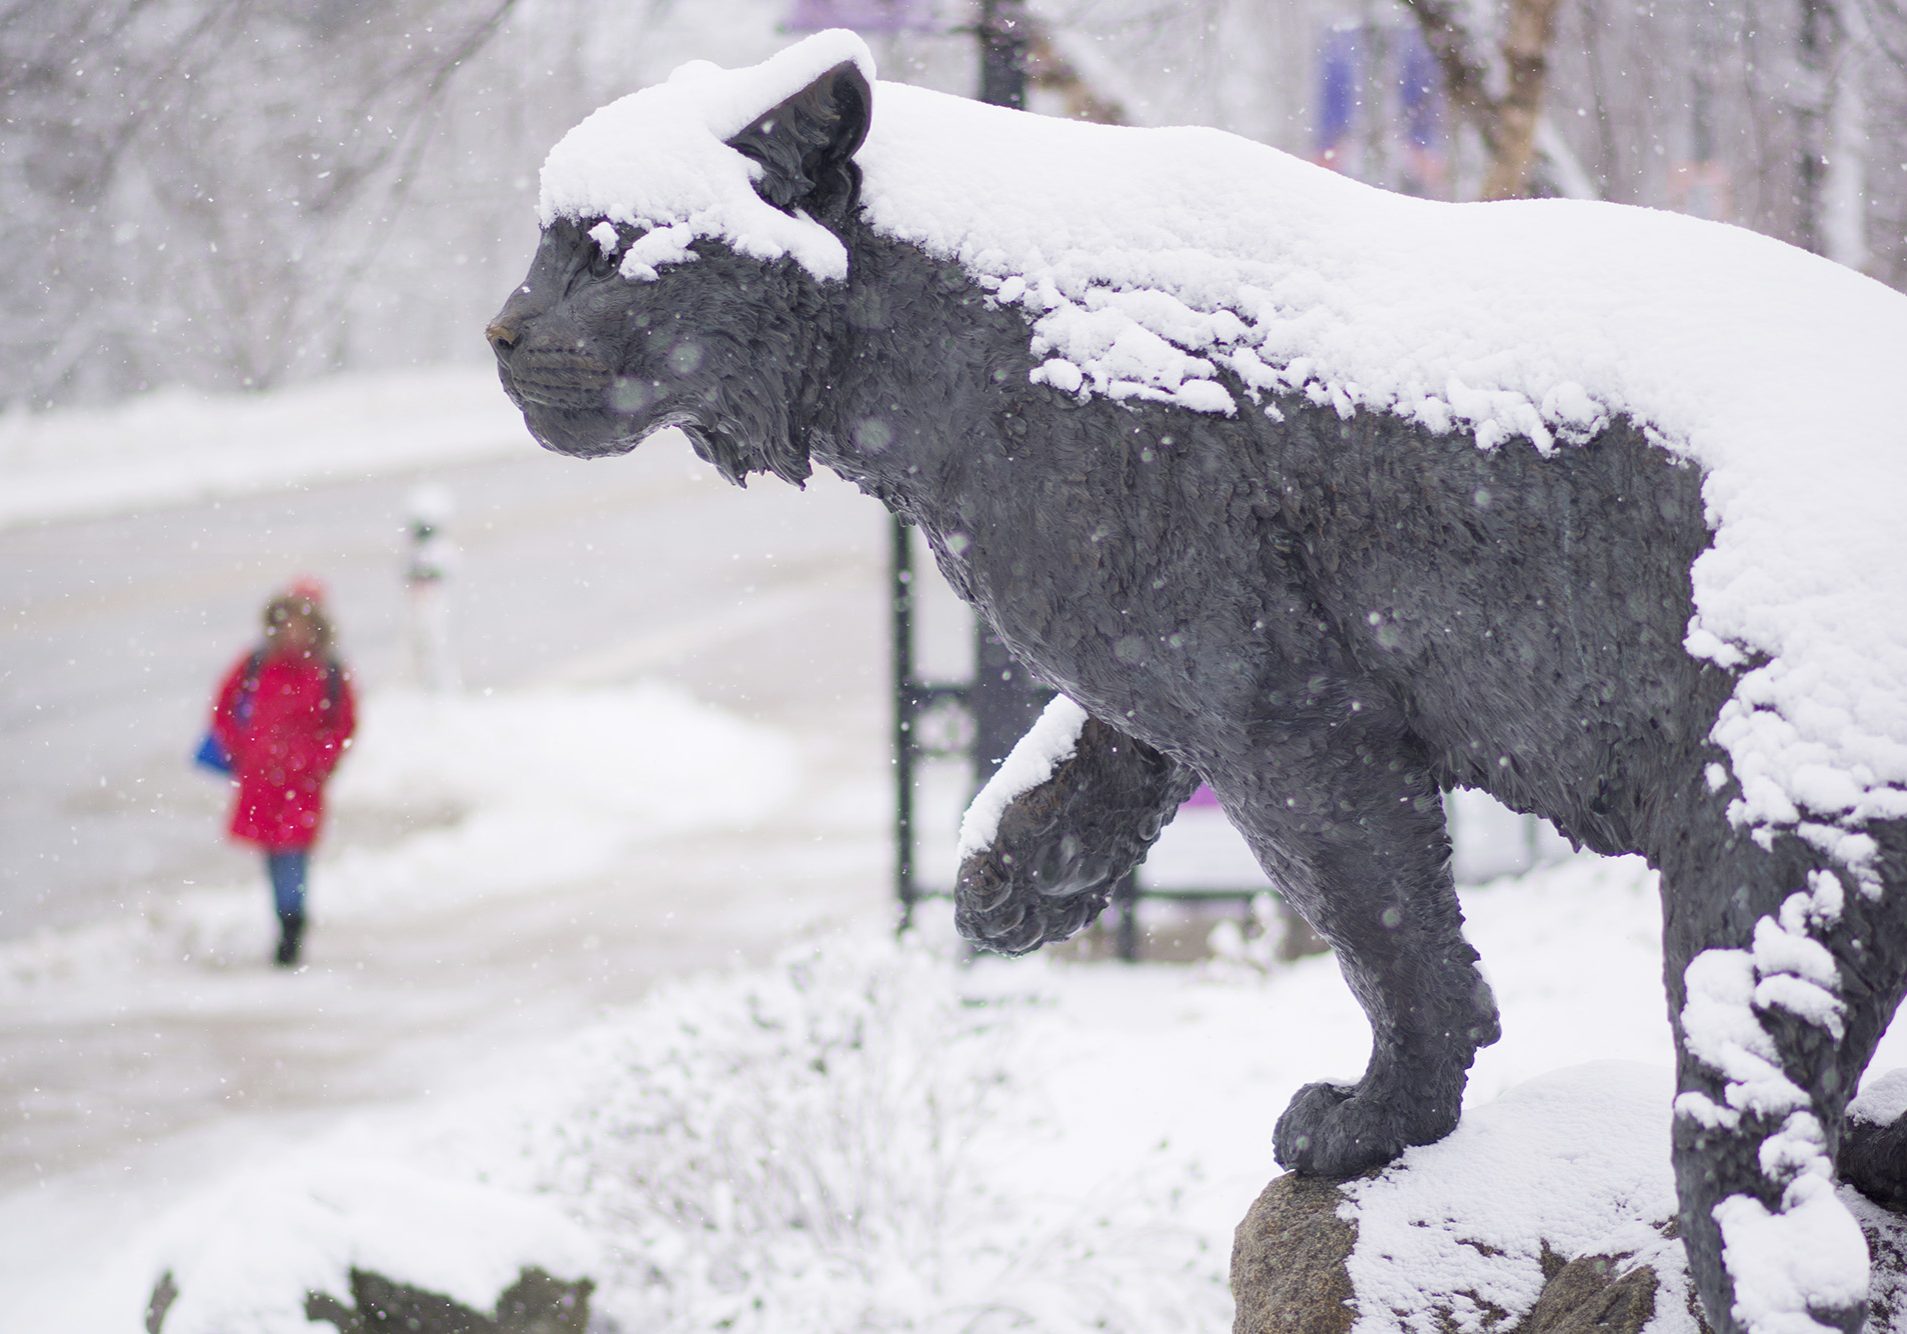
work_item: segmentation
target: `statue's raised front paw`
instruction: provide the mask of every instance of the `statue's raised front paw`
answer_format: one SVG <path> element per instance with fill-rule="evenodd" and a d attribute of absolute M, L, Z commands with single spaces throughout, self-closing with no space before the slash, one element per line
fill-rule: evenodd
<path fill-rule="evenodd" d="M 1410 1091 L 1393 1087 L 1383 1096 L 1359 1086 L 1313 1082 L 1299 1091 L 1277 1122 L 1274 1132 L 1274 1153 L 1278 1163 L 1299 1174 L 1344 1179 L 1391 1162 L 1409 1145 L 1435 1142 L 1454 1128 L 1457 1118 L 1454 1101 L 1447 1112 Z"/>
<path fill-rule="evenodd" d="M 1059 895 L 1043 892 L 1035 878 L 1010 875 L 996 852 L 972 855 L 962 864 L 955 892 L 955 923 L 961 935 L 980 948 L 1011 955 L 1027 953 L 1044 944 L 1068 939 L 1097 917 L 1109 900 L 1110 888 Z"/>

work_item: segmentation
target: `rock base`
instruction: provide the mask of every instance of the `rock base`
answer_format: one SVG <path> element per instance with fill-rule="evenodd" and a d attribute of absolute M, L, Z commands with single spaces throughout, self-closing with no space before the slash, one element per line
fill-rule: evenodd
<path fill-rule="evenodd" d="M 1362 1313 L 1347 1264 L 1358 1237 L 1357 1223 L 1339 1215 L 1351 1198 L 1337 1185 L 1287 1174 L 1270 1182 L 1235 1231 L 1230 1275 L 1235 1307 L 1234 1334 L 1346 1334 Z M 1543 1243 L 1541 1294 L 1527 1312 L 1496 1311 L 1491 1334 L 1640 1334 L 1656 1315 L 1658 1300 L 1674 1300 L 1650 1265 L 1631 1254 L 1563 1256 Z M 1862 1201 L 1855 1209 L 1870 1252 L 1873 1277 L 1869 1329 L 1893 1329 L 1896 1318 L 1907 1314 L 1907 1219 Z M 1682 1296 L 1700 1334 L 1711 1334 L 1698 1305 Z M 1458 1327 L 1448 1312 L 1432 1312 L 1432 1322 L 1443 1329 Z M 1656 1235 L 1672 1241 L 1673 1225 L 1661 1225 Z"/>
<path fill-rule="evenodd" d="M 372 1334 L 379 1331 L 400 1330 L 412 1334 L 584 1334 L 589 1320 L 590 1279 L 561 1280 L 535 1268 L 527 1269 L 501 1294 L 492 1314 L 479 1313 L 441 1294 L 423 1290 L 355 1267 L 349 1274 L 349 1302 L 326 1292 L 307 1293 L 304 1311 L 316 1328 L 328 1324 L 340 1334 Z M 165 1316 L 180 1292 L 170 1271 L 161 1277 L 148 1304 L 146 1323 L 147 1334 L 164 1334 Z"/>
<path fill-rule="evenodd" d="M 1335 1185 L 1288 1174 L 1272 1180 L 1236 1229 L 1231 1264 L 1231 1282 L 1235 1303 L 1234 1334 L 1346 1334 L 1356 1314 L 1352 1285 L 1345 1266 L 1357 1236 L 1355 1225 L 1337 1216 L 1344 1197 Z"/>

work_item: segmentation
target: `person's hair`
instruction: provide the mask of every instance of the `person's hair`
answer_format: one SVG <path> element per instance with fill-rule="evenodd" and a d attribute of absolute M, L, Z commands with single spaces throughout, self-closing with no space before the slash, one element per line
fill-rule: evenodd
<path fill-rule="evenodd" d="M 314 657 L 326 658 L 331 655 L 333 644 L 333 630 L 327 615 L 319 604 L 308 596 L 290 592 L 276 595 L 266 604 L 263 614 L 264 629 L 268 638 L 275 635 L 279 628 L 295 617 L 302 617 L 312 625 L 315 638 Z"/>

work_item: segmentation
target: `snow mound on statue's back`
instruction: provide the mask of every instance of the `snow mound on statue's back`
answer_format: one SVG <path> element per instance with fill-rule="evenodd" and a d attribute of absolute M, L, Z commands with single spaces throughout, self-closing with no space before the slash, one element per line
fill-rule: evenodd
<path fill-rule="evenodd" d="M 1238 137 L 1204 129 L 1118 129 L 1020 114 L 886 82 L 874 91 L 872 129 L 862 152 L 865 216 L 876 230 L 958 263 L 997 300 L 1026 313 L 1038 380 L 1068 394 L 1165 403 L 1208 413 L 1279 412 L 1269 396 L 1295 393 L 1344 413 L 1383 411 L 1499 449 L 1522 439 L 1546 456 L 1625 416 L 1702 470 L 1713 545 L 1695 564 L 1690 653 L 1746 672 L 1714 731 L 1741 788 L 1734 815 L 1750 826 L 1793 826 L 1853 866 L 1868 863 L 1873 845 L 1850 830 L 1907 811 L 1907 599 L 1887 595 L 1907 568 L 1907 419 L 1898 408 L 1907 352 L 1907 299 L 1844 268 L 1740 229 L 1637 209 L 1563 200 L 1457 206 L 1385 194 Z M 752 193 L 754 166 L 720 142 L 830 67 L 873 64 L 859 38 L 839 32 L 817 35 L 748 70 L 696 66 L 595 114 L 557 145 L 543 171 L 543 217 L 610 218 L 655 230 L 632 246 L 623 273 L 646 279 L 708 236 L 765 259 L 790 255 L 823 280 L 845 276 L 841 244 L 810 218 L 780 214 Z"/>
<path fill-rule="evenodd" d="M 1027 312 L 1041 380 L 1069 393 L 1166 402 L 1197 411 L 1255 410 L 1236 398 L 1299 392 L 1342 413 L 1385 411 L 1501 449 L 1520 438 L 1549 455 L 1624 415 L 1702 469 L 1714 545 L 1696 562 L 1689 651 L 1727 666 L 1753 665 L 1715 728 L 1743 791 L 1735 813 L 1756 826 L 1818 820 L 1848 825 L 1907 811 L 1907 600 L 1879 595 L 1907 570 L 1907 428 L 1896 387 L 1907 372 L 1907 299 L 1857 274 L 1750 232 L 1644 210 L 1566 201 L 1452 206 L 1385 194 L 1229 135 L 1198 129 L 1127 131 L 1012 115 L 932 93 L 882 84 L 863 161 L 869 214 L 878 228 L 960 263 L 999 299 Z M 1821 829 L 1814 836 L 1850 862 L 1865 860 L 1866 846 Z"/>

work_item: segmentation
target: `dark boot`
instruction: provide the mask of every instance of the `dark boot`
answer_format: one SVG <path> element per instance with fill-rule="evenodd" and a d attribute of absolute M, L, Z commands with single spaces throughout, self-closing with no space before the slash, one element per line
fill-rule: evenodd
<path fill-rule="evenodd" d="M 306 920 L 302 913 L 284 914 L 280 918 L 281 935 L 274 959 L 280 967 L 293 967 L 298 961 L 301 940 Z"/>

